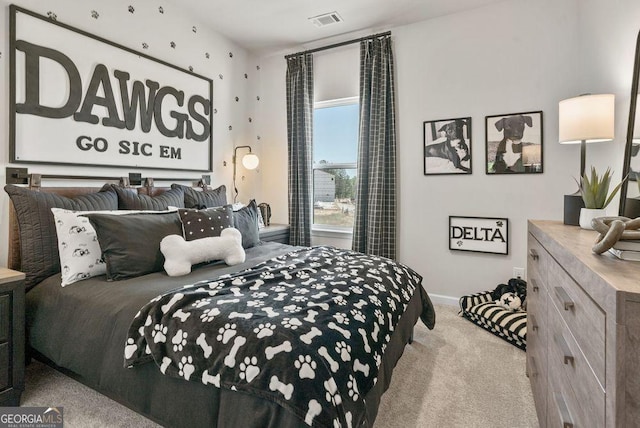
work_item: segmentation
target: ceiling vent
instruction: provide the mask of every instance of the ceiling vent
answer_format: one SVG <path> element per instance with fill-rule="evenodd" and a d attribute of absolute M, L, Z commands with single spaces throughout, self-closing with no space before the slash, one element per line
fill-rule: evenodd
<path fill-rule="evenodd" d="M 324 14 L 309 18 L 308 19 L 318 28 L 337 23 L 343 22 L 342 18 L 336 11 Z"/>

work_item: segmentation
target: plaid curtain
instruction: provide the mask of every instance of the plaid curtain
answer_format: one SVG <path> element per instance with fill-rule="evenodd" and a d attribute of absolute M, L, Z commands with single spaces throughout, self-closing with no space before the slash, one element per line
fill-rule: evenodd
<path fill-rule="evenodd" d="M 390 36 L 362 41 L 360 47 L 360 120 L 356 208 L 352 247 L 356 251 L 377 255 L 394 259 L 396 255 L 396 140 L 394 102 L 394 64 Z"/>
<path fill-rule="evenodd" d="M 288 153 L 289 171 L 288 169 L 290 245 L 311 246 L 311 234 L 312 214 L 311 210 L 312 192 L 312 141 L 313 119 L 313 56 L 308 53 L 287 59 L 287 70 L 286 79 L 287 101 Z"/>

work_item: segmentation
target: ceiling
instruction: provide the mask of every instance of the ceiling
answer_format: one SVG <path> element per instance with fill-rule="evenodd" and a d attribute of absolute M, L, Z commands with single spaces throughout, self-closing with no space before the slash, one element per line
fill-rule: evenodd
<path fill-rule="evenodd" d="M 338 35 L 346 35 L 360 31 L 377 32 L 395 27 L 479 7 L 504 0 L 180 0 L 179 3 L 185 10 L 244 48 L 258 54 L 264 54 L 299 48 L 302 45 L 328 38 L 339 39 Z M 337 10 L 344 21 L 319 28 L 313 25 L 308 18 Z"/>

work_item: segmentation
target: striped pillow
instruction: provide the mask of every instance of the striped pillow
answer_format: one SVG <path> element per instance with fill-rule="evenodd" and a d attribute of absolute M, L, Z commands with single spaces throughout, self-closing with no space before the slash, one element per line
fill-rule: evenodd
<path fill-rule="evenodd" d="M 522 311 L 511 311 L 506 309 L 492 301 L 485 301 L 468 307 L 462 306 L 462 299 L 471 297 L 473 296 L 464 296 L 461 300 L 461 315 L 479 326 L 523 350 L 526 350 L 526 334 L 527 330 L 526 321 L 526 312 Z M 481 300 L 485 297 L 474 295 L 476 299 Z"/>

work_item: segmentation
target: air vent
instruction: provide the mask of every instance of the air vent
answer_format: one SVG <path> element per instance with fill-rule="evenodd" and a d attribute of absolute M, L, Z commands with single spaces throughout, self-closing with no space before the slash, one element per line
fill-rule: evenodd
<path fill-rule="evenodd" d="M 309 18 L 308 19 L 317 27 L 322 27 L 333 24 L 342 22 L 343 20 L 341 16 L 340 16 L 336 11 L 324 14 Z"/>

